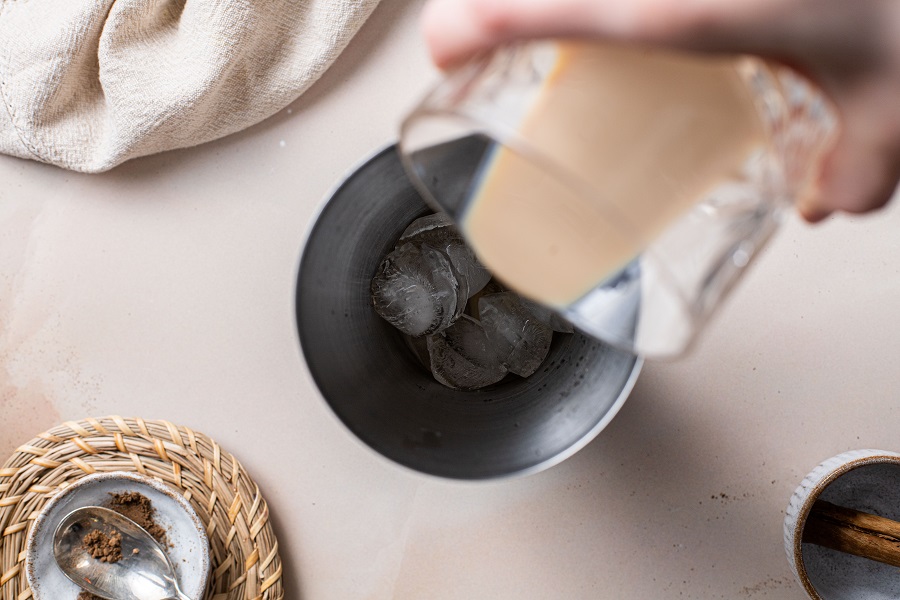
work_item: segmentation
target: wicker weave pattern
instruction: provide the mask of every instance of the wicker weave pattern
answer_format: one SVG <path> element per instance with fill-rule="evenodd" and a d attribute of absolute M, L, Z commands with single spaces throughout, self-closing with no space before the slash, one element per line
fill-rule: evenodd
<path fill-rule="evenodd" d="M 0 470 L 0 600 L 25 600 L 33 596 L 25 578 L 24 553 L 28 530 L 43 505 L 57 492 L 83 477 L 96 472 L 129 471 L 151 476 L 180 490 L 206 524 L 211 547 L 212 572 L 206 597 L 212 600 L 283 600 L 282 569 L 277 542 L 268 520 L 268 508 L 257 487 L 234 457 L 221 449 L 215 441 L 186 427 L 178 427 L 166 421 L 148 421 L 111 416 L 61 424 L 20 447 Z"/>

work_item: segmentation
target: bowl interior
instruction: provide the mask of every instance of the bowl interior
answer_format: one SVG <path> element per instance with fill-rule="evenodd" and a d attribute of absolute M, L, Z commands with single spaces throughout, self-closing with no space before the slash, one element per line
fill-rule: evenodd
<path fill-rule="evenodd" d="M 155 480 L 133 473 L 116 472 L 90 475 L 62 491 L 45 505 L 31 530 L 26 547 L 26 575 L 35 600 L 75 600 L 81 589 L 68 579 L 57 566 L 53 554 L 53 538 L 57 525 L 68 514 L 79 507 L 104 505 L 108 504 L 112 493 L 138 492 L 148 498 L 155 510 L 154 521 L 166 531 L 170 546 L 166 550 L 173 565 L 182 591 L 191 599 L 200 600 L 205 590 L 209 573 L 209 558 L 208 541 L 203 524 L 184 498 L 171 488 Z"/>
<path fill-rule="evenodd" d="M 322 210 L 309 235 L 300 264 L 296 294 L 297 326 L 303 353 L 316 384 L 336 415 L 359 439 L 384 456 L 415 470 L 440 476 L 469 479 L 489 478 L 533 471 L 563 459 L 589 441 L 610 420 L 629 393 L 640 368 L 640 359 L 580 334 L 556 334 L 550 354 L 539 371 L 527 379 L 511 377 L 490 388 L 472 392 L 452 390 L 438 384 L 418 362 L 395 329 L 378 317 L 371 305 L 370 282 L 379 264 L 412 219 L 433 212 L 422 200 L 403 171 L 394 147 L 387 148 L 358 169 L 339 187 Z"/>
<path fill-rule="evenodd" d="M 818 594 L 825 600 L 895 600 L 900 597 L 900 571 L 895 567 L 804 542 L 802 546 L 802 558 L 808 579 Z M 900 464 L 887 462 L 862 465 L 849 471 L 836 479 L 823 489 L 818 498 L 838 505 L 900 521 Z"/>

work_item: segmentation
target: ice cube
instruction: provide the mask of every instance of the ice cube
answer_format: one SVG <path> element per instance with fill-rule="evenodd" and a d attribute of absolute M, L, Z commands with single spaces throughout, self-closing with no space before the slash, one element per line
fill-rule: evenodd
<path fill-rule="evenodd" d="M 553 334 L 550 327 L 536 319 L 524 305 L 516 294 L 509 292 L 482 296 L 479 301 L 479 310 L 481 322 L 487 338 L 494 347 L 502 364 L 512 373 L 526 378 L 536 372 L 548 354 Z"/>
<path fill-rule="evenodd" d="M 563 317 L 553 310 L 533 301 L 520 297 L 520 300 L 526 309 L 539 321 L 550 327 L 554 331 L 562 333 L 573 333 L 575 328 Z"/>
<path fill-rule="evenodd" d="M 404 230 L 400 237 L 401 241 L 407 240 L 436 229 L 455 226 L 451 218 L 444 213 L 439 212 L 416 219 Z"/>
<path fill-rule="evenodd" d="M 399 246 L 386 257 L 379 267 L 371 285 L 374 308 L 379 315 L 407 335 L 414 336 L 429 335 L 447 328 L 462 312 L 463 307 L 458 304 L 459 286 L 448 257 L 442 252 L 429 246 L 406 243 Z"/>
<path fill-rule="evenodd" d="M 412 337 L 408 335 L 404 335 L 403 338 L 407 346 L 425 369 L 430 369 L 430 358 L 428 350 L 427 336 Z"/>
<path fill-rule="evenodd" d="M 507 291 L 497 280 L 492 278 L 482 289 L 470 298 L 467 304 L 466 312 L 471 315 L 475 316 L 475 318 L 479 318 L 478 300 L 484 295 L 500 293 L 506 291 Z"/>
<path fill-rule="evenodd" d="M 453 325 L 442 332 L 428 337 L 428 347 L 432 373 L 437 381 L 451 388 L 463 390 L 474 390 L 494 384 L 503 379 L 508 371 L 501 363 L 493 346 L 489 341 L 480 323 L 467 315 L 462 315 Z"/>
<path fill-rule="evenodd" d="M 467 246 L 450 218 L 441 212 L 416 219 L 410 224 L 401 236 L 400 241 L 418 244 L 427 244 L 446 253 L 450 260 L 459 281 L 463 303 L 483 288 L 491 280 L 491 275 L 484 266 L 480 263 L 472 250 Z"/>

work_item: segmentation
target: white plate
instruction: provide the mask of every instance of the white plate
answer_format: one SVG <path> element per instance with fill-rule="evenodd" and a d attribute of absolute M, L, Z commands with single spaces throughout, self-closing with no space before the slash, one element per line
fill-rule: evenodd
<path fill-rule="evenodd" d="M 58 524 L 67 514 L 80 507 L 109 505 L 111 493 L 138 492 L 148 498 L 155 510 L 154 521 L 166 530 L 167 538 L 172 546 L 166 550 L 176 570 L 177 579 L 183 593 L 193 600 L 201 600 L 206 587 L 210 569 L 208 540 L 203 523 L 188 502 L 172 488 L 151 478 L 134 473 L 112 472 L 87 476 L 65 489 L 47 503 L 36 519 L 27 540 L 25 566 L 27 579 L 33 593 L 34 600 L 75 600 L 81 588 L 68 579 L 57 566 L 52 550 L 54 533 Z"/>

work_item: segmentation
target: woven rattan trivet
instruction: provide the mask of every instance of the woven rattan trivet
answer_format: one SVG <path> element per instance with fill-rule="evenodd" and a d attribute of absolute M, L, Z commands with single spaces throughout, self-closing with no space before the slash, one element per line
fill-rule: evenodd
<path fill-rule="evenodd" d="M 123 471 L 136 472 L 156 478 L 180 490 L 206 524 L 211 548 L 212 571 L 207 597 L 212 600 L 283 600 L 282 569 L 277 542 L 268 520 L 268 508 L 258 488 L 235 458 L 222 450 L 215 441 L 186 427 L 179 427 L 164 421 L 148 421 L 113 416 L 65 423 L 37 437 L 17 450 L 0 471 L 0 600 L 25 600 L 33 596 L 25 577 L 24 558 L 28 530 L 44 504 L 57 492 L 85 476 L 97 472 Z"/>

